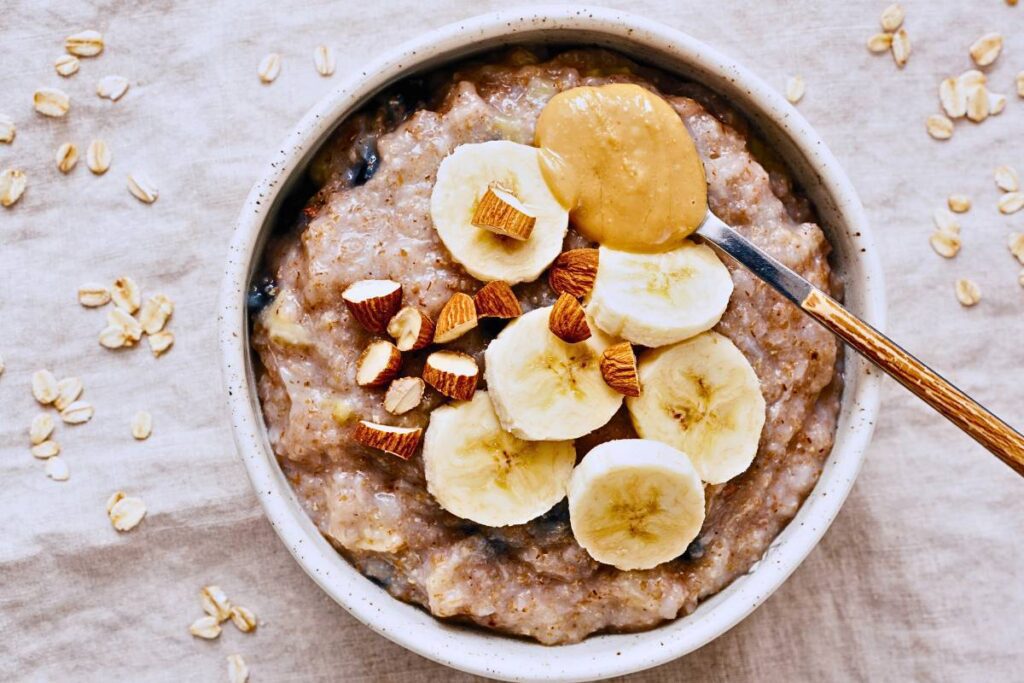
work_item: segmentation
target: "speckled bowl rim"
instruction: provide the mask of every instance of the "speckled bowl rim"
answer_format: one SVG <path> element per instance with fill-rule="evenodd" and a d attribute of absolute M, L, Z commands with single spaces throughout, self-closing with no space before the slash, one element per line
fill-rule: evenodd
<path fill-rule="evenodd" d="M 833 259 L 845 279 L 847 306 L 877 326 L 883 325 L 885 303 L 882 273 L 861 203 L 837 161 L 802 116 L 773 89 L 731 59 L 683 33 L 647 19 L 608 9 L 573 6 L 510 8 L 439 28 L 388 52 L 320 101 L 286 138 L 244 204 L 230 248 L 220 301 L 220 339 L 223 373 L 236 442 L 253 485 L 271 524 L 300 565 L 326 593 L 372 630 L 421 655 L 454 668 L 479 675 L 515 681 L 582 681 L 626 674 L 668 662 L 701 647 L 731 628 L 771 595 L 810 552 L 836 516 L 859 470 L 879 409 L 879 375 L 858 358 L 847 354 L 846 384 L 836 441 L 819 481 L 794 518 L 751 571 L 705 602 L 692 614 L 642 633 L 594 636 L 578 644 L 551 647 L 438 621 L 422 610 L 399 601 L 361 575 L 330 546 L 306 516 L 271 452 L 254 387 L 246 314 L 246 290 L 282 194 L 302 172 L 313 153 L 338 122 L 387 85 L 415 71 L 429 69 L 487 47 L 516 42 L 569 42 L 608 46 L 702 82 L 726 96 L 758 125 L 792 168 L 815 203 L 835 250 Z"/>

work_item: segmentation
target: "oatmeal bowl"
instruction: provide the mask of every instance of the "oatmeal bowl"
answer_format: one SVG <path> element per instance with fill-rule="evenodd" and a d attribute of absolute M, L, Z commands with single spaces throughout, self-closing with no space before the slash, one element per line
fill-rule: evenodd
<path fill-rule="evenodd" d="M 857 195 L 822 142 L 795 110 L 750 72 L 687 35 L 639 17 L 608 10 L 561 6 L 495 13 L 442 28 L 390 52 L 315 106 L 290 135 L 247 200 L 231 246 L 220 306 L 223 367 L 236 442 L 270 522 L 309 577 L 361 622 L 414 652 L 463 671 L 508 680 L 592 680 L 652 667 L 693 651 L 728 630 L 766 599 L 810 552 L 838 512 L 858 472 L 878 409 L 878 375 L 757 278 L 692 234 L 709 210 L 871 323 L 882 325 L 884 297 L 879 265 Z"/>

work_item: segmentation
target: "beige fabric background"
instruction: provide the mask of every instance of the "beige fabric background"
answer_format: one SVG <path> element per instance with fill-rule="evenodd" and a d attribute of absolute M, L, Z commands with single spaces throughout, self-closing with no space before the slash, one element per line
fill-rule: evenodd
<path fill-rule="evenodd" d="M 263 518 L 232 443 L 220 383 L 214 305 L 234 216 L 276 144 L 310 105 L 380 49 L 455 19 L 510 4 L 493 0 L 438 3 L 404 0 L 370 2 L 165 0 L 7 1 L 0 15 L 0 111 L 15 118 L 19 129 L 14 145 L 0 145 L 0 167 L 19 166 L 29 174 L 29 189 L 16 208 L 0 211 L 0 351 L 8 366 L 0 381 L 0 680 L 225 681 L 225 655 L 242 652 L 253 670 L 252 681 L 470 680 L 377 637 L 328 599 L 299 569 Z M 1007 7 L 1002 0 L 905 0 L 914 53 L 905 71 L 863 48 L 886 2 L 623 0 L 617 6 L 649 16 L 718 46 L 782 89 L 788 74 L 803 73 L 809 86 L 801 108 L 849 172 L 871 217 L 888 279 L 891 333 L 1010 421 L 1024 427 L 1024 292 L 1004 242 L 1010 229 L 1024 230 L 1024 215 L 999 216 L 991 170 L 1001 162 L 1024 168 L 1024 101 L 1012 96 L 1005 114 L 982 125 L 958 124 L 953 141 L 938 144 L 924 135 L 923 120 L 937 109 L 939 78 L 968 68 L 967 45 L 987 30 L 1002 30 L 1009 43 L 991 75 L 994 90 L 1011 93 L 1013 74 L 1024 68 L 1024 7 Z M 862 475 L 833 529 L 784 587 L 746 621 L 696 654 L 630 680 L 1020 680 L 1024 618 L 1024 481 L 890 382 L 877 433 Z M 147 293 L 165 292 L 177 302 L 174 349 L 158 361 L 144 348 L 113 354 L 95 344 L 104 315 L 75 304 L 77 284 L 133 275 Z M 42 366 L 83 379 L 97 415 L 87 426 L 57 429 L 72 479 L 53 483 L 28 453 L 26 429 L 37 409 L 29 392 L 29 375 Z M 193 639 L 185 629 L 201 613 L 196 590 L 214 581 L 265 622 L 253 636 L 229 628 L 214 643 Z M 963 218 L 964 249 L 954 261 L 941 260 L 927 246 L 932 212 L 951 191 L 970 193 L 977 207 Z M 66 33 L 95 26 L 106 35 L 108 50 L 65 81 L 51 68 Z M 83 148 L 98 134 L 113 147 L 113 167 L 100 179 L 81 165 L 66 178 L 54 169 L 54 150 L 67 139 Z M 118 487 L 145 498 L 150 514 L 135 532 L 118 535 L 105 519 L 104 500 Z M 44 119 L 31 111 L 31 92 L 41 85 L 62 87 L 73 96 L 72 113 L 63 120 Z M 131 169 L 148 169 L 162 193 L 149 207 L 128 196 L 123 176 Z M 94 96 L 95 80 L 110 73 L 127 76 L 133 86 L 119 103 Z M 964 310 L 952 295 L 957 276 L 976 278 L 985 295 L 979 306 Z M 312 49 L 321 42 L 337 50 L 338 75 L 326 80 L 313 71 Z M 272 49 L 285 57 L 281 77 L 270 87 L 256 81 L 257 62 Z M 154 415 L 154 434 L 146 443 L 131 440 L 128 420 L 142 407 Z"/>

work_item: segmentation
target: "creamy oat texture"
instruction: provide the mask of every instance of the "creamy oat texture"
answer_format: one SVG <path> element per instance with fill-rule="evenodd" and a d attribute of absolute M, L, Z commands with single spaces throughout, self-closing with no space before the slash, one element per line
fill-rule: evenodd
<path fill-rule="evenodd" d="M 397 418 L 384 412 L 383 389 L 363 389 L 355 384 L 355 361 L 371 337 L 350 318 L 340 294 L 351 281 L 388 277 L 404 284 L 405 303 L 424 307 L 433 317 L 454 291 L 473 292 L 481 285 L 451 263 L 433 229 L 429 213 L 431 188 L 439 162 L 460 144 L 502 138 L 530 144 L 540 109 L 557 92 L 580 85 L 630 81 L 659 90 L 679 114 L 696 143 L 707 173 L 710 205 L 717 215 L 819 286 L 831 291 L 828 245 L 807 202 L 794 192 L 787 174 L 741 118 L 714 94 L 602 51 L 580 50 L 542 58 L 522 50 L 427 79 L 418 88 L 428 101 L 417 103 L 394 96 L 344 124 L 310 171 L 320 188 L 289 232 L 276 238 L 268 250 L 266 271 L 277 282 L 254 293 L 255 306 L 265 307 L 255 320 L 253 342 L 260 362 L 259 392 L 271 441 L 283 468 L 317 527 L 359 570 L 400 599 L 420 604 L 436 614 L 552 644 L 576 642 L 595 632 L 643 630 L 692 611 L 698 603 L 749 570 L 792 516 L 816 481 L 832 443 L 838 409 L 837 347 L 833 338 L 746 271 L 727 260 L 736 289 L 717 331 L 729 337 L 748 358 L 760 379 L 768 409 L 758 454 L 748 472 L 708 491 L 708 514 L 700 534 L 682 557 L 647 571 L 620 571 L 593 561 L 572 539 L 565 500 L 529 524 L 499 529 L 482 527 L 444 512 L 427 493 L 420 456 L 406 461 L 356 445 L 349 436 L 353 419 L 426 427 L 430 410 L 443 402 L 431 391 L 421 407 Z M 602 440 L 635 436 L 624 408 L 610 424 L 576 443 L 579 457 Z M 555 299 L 544 279 L 515 288 L 525 310 L 549 304 Z M 493 320 L 449 346 L 474 354 L 482 364 L 482 345 L 500 329 Z M 423 353 L 406 355 L 403 374 L 419 375 Z M 581 247 L 586 243 L 571 229 L 565 248 Z"/>

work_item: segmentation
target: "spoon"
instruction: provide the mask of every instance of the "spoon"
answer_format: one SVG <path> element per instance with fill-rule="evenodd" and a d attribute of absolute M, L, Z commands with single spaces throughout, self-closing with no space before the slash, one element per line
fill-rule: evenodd
<path fill-rule="evenodd" d="M 732 257 L 799 307 L 806 313 L 978 442 L 1020 475 L 1024 477 L 1024 437 L 948 381 L 870 325 L 851 313 L 834 299 L 765 252 L 709 211 L 696 233 Z"/>

